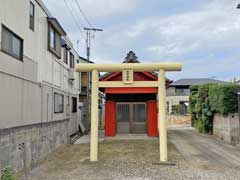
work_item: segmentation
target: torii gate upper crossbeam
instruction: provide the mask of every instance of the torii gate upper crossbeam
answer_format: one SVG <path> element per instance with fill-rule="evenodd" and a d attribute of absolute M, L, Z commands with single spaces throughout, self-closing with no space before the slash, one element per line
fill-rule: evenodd
<path fill-rule="evenodd" d="M 131 69 L 136 72 L 147 72 L 158 71 L 161 69 L 165 70 L 166 71 L 180 71 L 181 69 L 181 64 L 179 63 L 123 63 L 121 64 L 78 64 L 76 68 L 78 70 L 76 71 L 85 72 L 90 72 L 94 70 L 94 69 L 98 71 L 99 72 L 117 72 L 121 71 L 125 69 Z"/>

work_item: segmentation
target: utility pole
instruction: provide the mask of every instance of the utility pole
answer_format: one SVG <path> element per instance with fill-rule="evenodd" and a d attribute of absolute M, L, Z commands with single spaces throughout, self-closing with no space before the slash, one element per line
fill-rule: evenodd
<path fill-rule="evenodd" d="M 89 123 L 87 128 L 88 132 L 90 128 L 90 122 L 91 116 L 90 112 L 91 110 L 90 106 L 91 108 L 91 96 L 90 98 L 91 94 L 91 76 L 92 78 L 91 72 L 89 72 L 87 73 L 88 77 L 88 83 L 89 81 L 87 88 L 87 96 L 86 100 L 87 106 L 86 118 L 87 118 Z M 91 44 L 91 38 L 93 38 L 92 33 L 92 32 L 103 31 L 102 29 L 92 28 L 86 28 L 85 26 L 84 30 L 86 31 L 86 54 L 87 60 L 90 60 Z"/>
<path fill-rule="evenodd" d="M 86 31 L 86 52 L 87 60 L 90 60 L 91 46 L 91 44 L 92 32 L 103 31 L 102 29 L 92 28 L 86 28 L 85 26 L 84 30 Z"/>

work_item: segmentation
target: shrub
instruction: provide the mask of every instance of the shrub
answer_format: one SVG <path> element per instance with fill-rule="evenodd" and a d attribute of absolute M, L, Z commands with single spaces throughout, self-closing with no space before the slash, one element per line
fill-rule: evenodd
<path fill-rule="evenodd" d="M 237 92 L 240 91 L 240 86 L 234 85 L 235 84 L 230 84 L 228 85 L 216 85 L 211 87 L 209 91 L 210 103 L 213 112 L 216 113 L 226 114 L 230 113 L 234 113 L 238 112 L 238 101 Z"/>
<path fill-rule="evenodd" d="M 213 129 L 213 113 L 212 113 L 209 101 L 209 98 L 206 98 L 204 102 L 202 104 L 201 118 L 200 121 L 202 123 L 203 127 L 203 132 L 206 133 L 211 133 Z"/>
<path fill-rule="evenodd" d="M 189 104 L 188 111 L 190 112 L 192 119 L 192 125 L 193 127 L 195 123 L 197 118 L 196 115 L 196 107 L 195 107 L 197 102 L 198 92 L 198 86 L 192 86 L 191 85 L 190 90 Z"/>
<path fill-rule="evenodd" d="M 1 180 L 15 180 L 15 178 L 13 170 L 9 167 L 8 167 L 3 170 L 2 171 Z"/>
<path fill-rule="evenodd" d="M 237 94 L 240 90 L 240 86 L 235 85 L 231 84 L 223 85 L 210 84 L 207 84 L 196 87 L 198 86 L 193 86 L 190 88 L 189 109 L 190 112 L 192 116 L 192 125 L 201 132 L 206 133 L 212 132 L 213 126 L 213 118 L 215 113 L 219 113 L 223 114 L 234 113 L 238 112 L 238 101 Z"/>
<path fill-rule="evenodd" d="M 219 89 L 219 85 L 212 85 L 209 90 L 209 97 L 211 109 L 213 112 L 217 112 L 219 109 L 219 96 L 220 94 L 219 91 L 220 93 Z"/>
<path fill-rule="evenodd" d="M 198 97 L 196 107 L 197 116 L 198 126 L 201 129 L 197 129 L 201 132 L 206 133 L 212 132 L 213 122 L 213 113 L 212 113 L 210 104 L 209 99 L 209 95 L 208 95 L 211 84 L 207 84 L 200 86 L 198 92 Z"/>
<path fill-rule="evenodd" d="M 177 105 L 173 105 L 172 108 L 173 114 L 181 114 L 181 105 L 179 104 Z"/>
<path fill-rule="evenodd" d="M 221 113 L 222 114 L 234 113 L 238 112 L 238 102 L 237 91 L 239 91 L 240 89 L 240 87 L 236 85 L 229 85 L 227 86 L 220 86 L 219 104 L 219 108 L 217 112 Z"/>
<path fill-rule="evenodd" d="M 204 133 L 204 129 L 203 125 L 200 121 L 196 121 L 193 127 L 197 129 L 200 133 Z"/>

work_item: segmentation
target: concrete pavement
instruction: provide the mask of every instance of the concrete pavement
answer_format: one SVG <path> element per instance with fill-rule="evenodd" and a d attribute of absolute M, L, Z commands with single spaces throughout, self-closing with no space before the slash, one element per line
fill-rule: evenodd
<path fill-rule="evenodd" d="M 173 128 L 169 128 L 168 133 L 168 140 L 175 145 L 177 149 L 187 162 L 194 166 L 209 168 L 225 167 L 232 168 L 240 168 L 240 148 L 235 146 L 228 145 L 222 141 L 216 139 L 212 136 L 198 133 L 196 130 L 190 127 L 175 127 Z"/>

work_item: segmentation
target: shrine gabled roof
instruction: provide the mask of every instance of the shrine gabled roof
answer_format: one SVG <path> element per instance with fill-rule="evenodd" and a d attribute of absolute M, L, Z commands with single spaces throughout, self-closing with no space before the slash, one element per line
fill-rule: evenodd
<path fill-rule="evenodd" d="M 140 63 L 140 61 L 139 61 L 137 56 L 136 55 L 133 51 L 129 51 L 129 52 L 125 58 L 125 60 L 121 63 Z M 100 76 L 100 80 L 107 78 L 109 76 L 110 76 L 117 73 L 113 72 L 115 73 L 110 72 L 108 73 L 106 73 Z M 156 72 L 149 72 L 149 74 L 150 75 L 155 77 L 156 78 L 158 77 L 158 73 Z M 170 80 L 167 78 L 166 77 L 166 81 L 172 81 Z M 148 73 L 148 72 L 146 72 L 144 73 Z"/>

